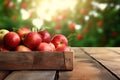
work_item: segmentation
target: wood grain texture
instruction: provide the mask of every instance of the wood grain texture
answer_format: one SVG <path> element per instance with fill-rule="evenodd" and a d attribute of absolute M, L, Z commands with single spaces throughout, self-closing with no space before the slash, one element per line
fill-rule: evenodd
<path fill-rule="evenodd" d="M 0 70 L 37 70 L 35 69 L 42 70 L 72 70 L 73 68 L 73 56 L 72 52 L 44 52 L 34 51 L 32 52 L 12 52 L 4 53 L 0 53 Z"/>
<path fill-rule="evenodd" d="M 4 79 L 5 80 L 55 80 L 56 72 L 57 71 L 14 71 L 14 72 L 9 75 L 9 76 Z"/>
<path fill-rule="evenodd" d="M 59 76 L 59 80 L 119 80 L 114 76 L 102 66 L 90 57 L 87 55 L 81 50 L 79 49 L 81 48 L 72 48 L 74 51 L 74 66 L 73 71 L 60 71 Z"/>
<path fill-rule="evenodd" d="M 120 54 L 120 47 L 106 47 L 108 48 L 105 48 L 109 50 L 117 53 Z"/>
<path fill-rule="evenodd" d="M 0 80 L 3 80 L 9 73 L 9 71 L 0 71 Z"/>
<path fill-rule="evenodd" d="M 73 52 L 64 52 L 64 55 L 65 59 L 64 57 L 65 61 L 65 66 L 67 70 L 73 70 Z"/>
<path fill-rule="evenodd" d="M 83 48 L 89 55 L 93 57 L 97 60 L 107 68 L 120 79 L 120 54 L 115 52 L 116 50 L 117 49 L 118 52 L 118 49 L 117 48 L 112 48 L 114 49 L 110 48 L 112 49 L 108 48 L 110 49 L 106 48 Z M 114 51 L 111 51 L 112 50 Z"/>
<path fill-rule="evenodd" d="M 21 53 L 15 52 L 11 52 L 1 53 L 0 51 L 0 70 L 14 70 L 19 69 L 17 70 L 22 69 L 29 69 L 33 66 L 30 66 L 33 64 L 34 56 L 33 58 L 34 54 L 24 53 L 25 52 Z"/>

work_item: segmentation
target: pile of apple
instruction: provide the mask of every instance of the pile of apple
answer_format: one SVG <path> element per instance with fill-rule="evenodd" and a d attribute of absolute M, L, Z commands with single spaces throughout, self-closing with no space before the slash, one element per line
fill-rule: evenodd
<path fill-rule="evenodd" d="M 21 28 L 19 28 L 16 32 L 5 30 L 7 29 L 1 29 L 0 32 L 0 50 L 1 52 L 16 51 L 29 51 L 27 52 L 34 51 L 46 51 L 50 52 L 57 51 L 68 51 L 70 50 L 68 46 L 68 42 L 67 38 L 63 35 L 61 34 L 57 34 L 52 37 L 51 36 L 47 31 L 43 30 L 36 32 L 32 32 L 30 29 L 23 27 Z"/>

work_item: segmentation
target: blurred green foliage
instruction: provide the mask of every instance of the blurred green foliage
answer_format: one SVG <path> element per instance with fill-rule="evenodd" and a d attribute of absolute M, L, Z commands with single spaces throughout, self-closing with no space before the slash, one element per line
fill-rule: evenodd
<path fill-rule="evenodd" d="M 69 9 L 64 10 L 62 11 L 56 12 L 57 16 L 54 16 L 52 20 L 50 21 L 48 21 L 44 20 L 44 24 L 42 25 L 40 29 L 44 29 L 48 30 L 51 34 L 52 36 L 55 34 L 63 34 L 67 37 L 69 41 L 69 45 L 72 46 L 92 47 L 102 47 L 100 46 L 108 47 L 106 46 L 115 47 L 120 46 L 120 36 L 119 38 L 120 32 L 120 0 L 78 0 L 78 1 L 73 11 L 72 11 Z M 31 4 L 33 3 L 31 2 L 36 2 L 36 4 L 38 4 L 38 0 L 20 0 L 22 1 L 18 3 L 18 0 L 0 0 L 0 29 L 4 28 L 10 30 L 14 30 L 21 27 L 26 27 L 31 28 L 35 27 L 32 23 L 32 21 L 33 19 L 38 17 L 36 13 L 33 10 L 32 15 L 33 16 L 28 18 L 30 19 L 23 20 L 22 17 L 21 13 L 21 9 L 30 10 L 30 9 L 34 9 Z"/>

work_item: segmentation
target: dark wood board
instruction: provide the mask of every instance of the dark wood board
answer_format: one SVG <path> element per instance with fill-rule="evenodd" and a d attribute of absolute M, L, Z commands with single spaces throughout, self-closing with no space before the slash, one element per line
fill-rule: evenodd
<path fill-rule="evenodd" d="M 1 70 L 0 73 L 0 80 L 2 80 L 11 72 L 9 71 L 5 71 Z"/>
<path fill-rule="evenodd" d="M 32 52 L 3 52 L 5 53 L 0 52 L 0 70 L 72 70 L 73 68 L 73 52 L 44 52 L 34 51 Z"/>

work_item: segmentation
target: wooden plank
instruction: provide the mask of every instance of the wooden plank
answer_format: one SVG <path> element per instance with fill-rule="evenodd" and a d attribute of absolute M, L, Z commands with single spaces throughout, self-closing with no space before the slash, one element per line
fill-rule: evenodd
<path fill-rule="evenodd" d="M 57 71 L 14 71 L 14 72 L 9 75 L 9 76 L 4 79 L 5 80 L 55 80 L 56 72 Z"/>
<path fill-rule="evenodd" d="M 120 54 L 117 53 L 108 49 L 109 48 L 83 48 L 89 55 L 93 57 L 97 60 L 107 68 L 120 79 Z"/>
<path fill-rule="evenodd" d="M 34 51 L 32 52 L 6 52 L 4 53 L 0 52 L 0 70 L 30 70 L 28 69 L 32 70 L 30 69 L 34 70 L 38 69 L 41 70 L 72 70 L 73 68 L 73 53 L 71 52 L 44 52 Z"/>
<path fill-rule="evenodd" d="M 113 51 L 119 54 L 120 54 L 120 47 L 107 47 L 106 49 Z"/>
<path fill-rule="evenodd" d="M 9 73 L 9 71 L 0 71 L 0 80 L 3 80 Z"/>
<path fill-rule="evenodd" d="M 26 53 L 20 53 L 12 52 L 6 53 L 8 52 L 4 53 L 1 53 L 0 51 L 0 70 L 15 70 L 19 69 L 17 70 L 22 69 L 31 69 L 32 66 L 31 66 L 33 63 L 33 56 L 35 56 L 31 53 L 32 54 Z"/>
<path fill-rule="evenodd" d="M 102 66 L 97 62 L 87 55 L 81 50 L 79 49 L 81 48 L 72 48 L 74 51 L 74 64 L 73 71 L 60 71 L 59 76 L 59 80 L 119 80 L 114 76 Z"/>
<path fill-rule="evenodd" d="M 65 66 L 67 70 L 73 70 L 73 52 L 65 52 L 64 56 L 65 58 Z M 72 55 L 71 56 L 71 54 L 72 54 Z"/>

